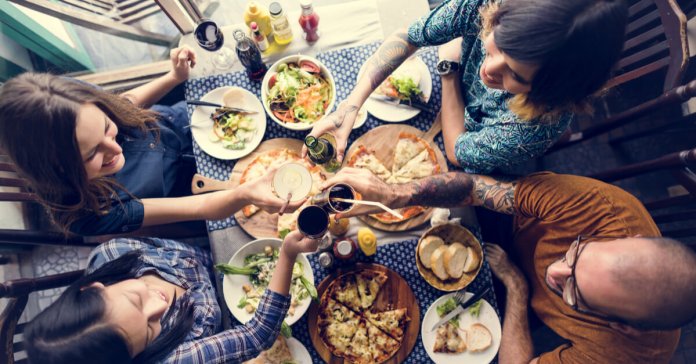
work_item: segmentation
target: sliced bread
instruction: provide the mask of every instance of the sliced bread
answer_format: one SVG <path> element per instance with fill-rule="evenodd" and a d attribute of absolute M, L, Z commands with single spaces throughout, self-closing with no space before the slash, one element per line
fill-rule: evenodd
<path fill-rule="evenodd" d="M 431 256 L 434 251 L 439 247 L 444 245 L 444 241 L 440 237 L 436 236 L 426 236 L 421 240 L 418 251 L 419 257 L 422 263 L 426 268 L 431 269 Z"/>
<path fill-rule="evenodd" d="M 467 247 L 468 257 L 465 264 L 464 263 L 463 270 L 464 272 L 469 273 L 477 269 L 479 265 L 480 261 L 480 257 L 479 256 L 473 248 L 469 247 Z"/>
<path fill-rule="evenodd" d="M 447 272 L 450 277 L 458 279 L 462 276 L 464 267 L 468 259 L 469 254 L 466 247 L 460 243 L 456 242 L 449 245 L 447 250 L 444 253 L 444 262 L 445 268 Z"/>
<path fill-rule="evenodd" d="M 444 280 L 448 280 L 449 276 L 445 268 L 444 261 L 444 257 L 445 251 L 449 248 L 445 245 L 442 245 L 433 251 L 430 261 L 431 263 L 431 268 L 433 272 L 439 279 Z"/>
<path fill-rule="evenodd" d="M 468 349 L 472 352 L 479 352 L 487 349 L 492 343 L 492 336 L 490 332 L 487 327 L 479 323 L 474 323 L 467 331 L 467 345 Z"/>

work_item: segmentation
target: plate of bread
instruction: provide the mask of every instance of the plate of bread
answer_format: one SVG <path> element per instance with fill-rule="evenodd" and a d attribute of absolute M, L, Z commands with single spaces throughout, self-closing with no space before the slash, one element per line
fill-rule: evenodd
<path fill-rule="evenodd" d="M 434 330 L 432 328 L 441 318 L 442 308 L 448 305 L 447 300 L 452 300 L 455 294 L 451 293 L 438 298 L 429 308 L 423 318 L 421 330 L 422 341 L 426 351 L 432 360 L 437 364 L 454 364 L 465 363 L 469 364 L 488 363 L 493 360 L 499 349 L 502 333 L 500 320 L 494 308 L 486 300 L 481 299 L 479 304 L 473 305 L 451 320 L 441 325 Z M 474 295 L 466 292 L 466 300 Z"/>
<path fill-rule="evenodd" d="M 466 228 L 457 224 L 445 224 L 430 228 L 420 239 L 416 249 L 416 261 L 418 270 L 422 277 L 431 285 L 440 290 L 450 292 L 460 290 L 467 286 L 474 280 L 481 268 L 483 259 L 483 253 L 481 245 L 477 238 Z"/>

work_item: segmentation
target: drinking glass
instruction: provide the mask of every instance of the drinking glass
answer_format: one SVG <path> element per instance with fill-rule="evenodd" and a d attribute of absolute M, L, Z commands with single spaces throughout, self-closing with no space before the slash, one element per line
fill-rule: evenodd
<path fill-rule="evenodd" d="M 219 70 L 226 70 L 231 68 L 235 63 L 234 52 L 230 47 L 224 46 L 224 36 L 219 26 L 213 21 L 209 19 L 201 19 L 194 31 L 194 37 L 198 45 L 205 50 L 213 52 L 212 62 L 215 68 Z"/>
<path fill-rule="evenodd" d="M 304 235 L 310 238 L 319 239 L 325 236 L 328 231 L 329 221 L 329 214 L 319 206 L 309 205 L 301 210 L 298 215 L 297 224 L 299 231 Z"/>

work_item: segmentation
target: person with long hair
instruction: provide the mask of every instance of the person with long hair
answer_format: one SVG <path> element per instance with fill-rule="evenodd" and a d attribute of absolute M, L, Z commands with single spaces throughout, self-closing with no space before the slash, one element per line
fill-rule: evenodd
<path fill-rule="evenodd" d="M 259 182 L 246 184 L 236 189 L 189 197 L 191 179 L 195 171 L 187 109 L 183 101 L 171 106 L 152 105 L 189 77 L 189 69 L 195 65 L 195 53 L 184 47 L 171 50 L 172 70 L 165 75 L 149 83 L 116 96 L 84 82 L 48 74 L 26 73 L 9 80 L 0 91 L 0 147 L 16 165 L 58 226 L 64 230 L 85 235 L 96 235 L 128 232 L 146 226 L 193 220 L 210 220 L 226 218 L 247 204 L 254 204 L 264 209 L 277 211 L 284 202 L 271 192 L 270 173 Z M 300 205 L 293 203 L 287 211 L 292 211 Z"/>
<path fill-rule="evenodd" d="M 440 113 L 446 155 L 450 161 L 470 173 L 483 173 L 517 164 L 540 155 L 562 136 L 577 113 L 589 112 L 589 98 L 605 84 L 620 56 L 627 19 L 627 5 L 621 0 L 507 0 L 499 2 L 494 0 L 448 0 L 404 30 L 398 31 L 387 38 L 367 63 L 365 71 L 350 94 L 337 110 L 315 125 L 310 135 L 318 136 L 329 131 L 337 138 L 338 159 L 342 161 L 348 139 L 358 111 L 370 94 L 398 67 L 420 47 L 440 45 L 437 69 L 442 81 L 442 103 Z"/>
<path fill-rule="evenodd" d="M 211 254 L 199 248 L 169 240 L 157 239 L 116 239 L 98 246 L 90 255 L 85 275 L 67 288 L 59 298 L 30 322 L 25 329 L 26 352 L 30 363 L 52 364 L 95 363 L 214 363 L 241 362 L 252 358 L 271 346 L 278 335 L 291 301 L 289 292 L 294 262 L 299 253 L 315 251 L 319 241 L 306 238 L 297 230 L 285 236 L 271 280 L 252 319 L 244 325 L 228 330 L 221 330 L 221 307 L 217 304 Z"/>

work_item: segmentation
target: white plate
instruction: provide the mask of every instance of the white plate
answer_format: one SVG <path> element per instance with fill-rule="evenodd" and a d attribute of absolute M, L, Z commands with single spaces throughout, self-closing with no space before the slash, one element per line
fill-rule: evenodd
<path fill-rule="evenodd" d="M 467 310 L 461 314 L 459 323 L 460 329 L 468 329 L 473 323 L 480 323 L 487 327 L 492 335 L 492 342 L 491 346 L 482 352 L 472 353 L 468 351 L 457 354 L 436 353 L 433 351 L 436 335 L 436 331 L 431 331 L 432 328 L 440 319 L 435 308 L 442 304 L 450 297 L 454 296 L 456 293 L 450 293 L 438 298 L 428 309 L 422 321 L 422 325 L 421 332 L 423 344 L 427 353 L 436 364 L 457 364 L 461 363 L 474 364 L 486 364 L 493 360 L 497 353 L 499 348 L 502 333 L 500 321 L 494 309 L 488 302 L 484 300 L 481 309 L 479 317 L 475 318 L 470 315 Z M 466 299 L 474 295 L 466 292 Z"/>
<path fill-rule="evenodd" d="M 256 128 L 255 134 L 250 142 L 246 144 L 245 148 L 240 150 L 233 150 L 223 147 L 222 142 L 215 142 L 210 139 L 213 127 L 213 122 L 209 115 L 214 111 L 214 107 L 204 106 L 196 106 L 191 117 L 191 129 L 193 137 L 203 151 L 213 157 L 224 160 L 232 160 L 241 158 L 251 153 L 262 141 L 266 128 L 266 122 L 265 113 L 262 105 L 256 96 L 247 90 L 236 87 L 220 87 L 208 92 L 200 100 L 221 104 L 223 95 L 229 90 L 235 88 L 242 90 L 246 98 L 244 104 L 253 106 L 250 108 L 258 113 L 248 115 L 254 120 Z"/>
<path fill-rule="evenodd" d="M 235 318 L 242 323 L 247 323 L 254 315 L 247 313 L 245 309 L 237 307 L 240 299 L 244 294 L 242 287 L 245 284 L 250 284 L 249 278 L 244 275 L 225 275 L 223 279 L 223 296 L 228 307 Z M 278 249 L 282 244 L 281 239 L 272 238 L 256 239 L 246 244 L 233 255 L 228 264 L 239 267 L 244 266 L 244 260 L 246 256 L 262 252 L 266 246 L 271 246 Z M 294 315 L 286 317 L 285 322 L 289 325 L 291 325 L 300 319 L 307 310 L 311 302 L 311 297 L 306 297 L 295 309 Z M 314 285 L 314 276 L 309 262 L 304 254 L 299 254 L 296 260 L 302 264 L 305 277 Z"/>
<path fill-rule="evenodd" d="M 309 352 L 306 348 L 300 341 L 296 339 L 291 337 L 292 338 L 286 339 L 287 344 L 292 356 L 297 364 L 312 364 L 312 359 Z"/>
<path fill-rule="evenodd" d="M 364 106 L 370 114 L 381 120 L 389 122 L 402 122 L 411 119 L 419 114 L 421 110 L 405 106 L 399 106 L 383 101 L 377 100 L 369 97 L 365 102 Z M 419 86 L 427 103 L 430 99 L 432 90 L 432 80 L 430 72 L 426 64 L 418 57 L 412 57 L 403 63 L 399 68 L 406 66 L 419 71 L 421 75 Z M 358 74 L 358 81 L 363 74 L 367 61 L 361 68 Z"/>
<path fill-rule="evenodd" d="M 308 60 L 319 66 L 322 74 L 332 89 L 332 95 L 326 110 L 326 115 L 330 113 L 333 110 L 336 99 L 336 87 L 334 79 L 328 68 L 321 62 L 315 58 L 304 55 L 290 55 L 292 56 L 287 56 L 275 62 L 268 70 L 262 81 L 261 94 L 261 98 L 263 102 L 263 106 L 270 118 L 282 127 L 293 130 L 308 130 L 313 128 L 314 124 L 320 120 L 315 121 L 313 124 L 307 123 L 289 123 L 283 122 L 277 118 L 273 114 L 270 109 L 267 101 L 269 89 L 268 84 L 271 78 L 276 72 L 277 67 L 281 64 L 288 63 L 298 63 L 302 60 Z"/>

